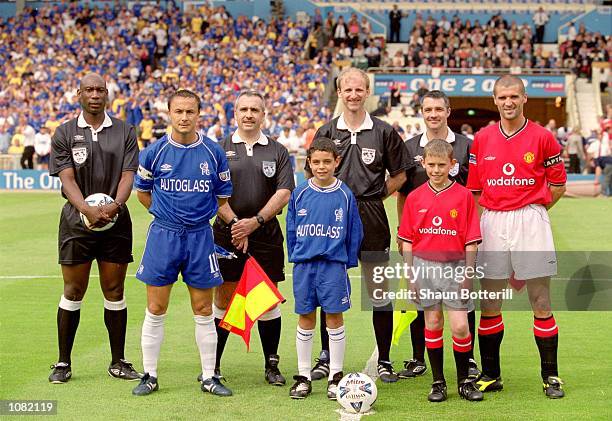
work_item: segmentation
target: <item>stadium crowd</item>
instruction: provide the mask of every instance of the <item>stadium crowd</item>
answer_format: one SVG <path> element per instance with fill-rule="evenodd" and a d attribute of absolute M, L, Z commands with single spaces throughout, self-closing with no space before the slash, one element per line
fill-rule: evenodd
<path fill-rule="evenodd" d="M 264 131 L 276 137 L 285 132 L 292 136 L 314 135 L 314 129 L 330 117 L 330 111 L 322 99 L 329 72 L 328 61 L 301 58 L 310 29 L 287 18 L 281 21 L 232 16 L 222 7 L 199 6 L 183 12 L 170 6 L 166 11 L 150 5 L 137 5 L 130 9 L 123 5 L 98 9 L 73 2 L 34 10 L 25 8 L 23 15 L 0 21 L 0 66 L 2 70 L 0 94 L 0 153 L 21 154 L 27 146 L 35 146 L 35 137 L 44 126 L 49 136 L 61 122 L 75 116 L 78 111 L 76 92 L 79 77 L 86 72 L 97 72 L 106 75 L 109 94 L 109 113 L 138 127 L 143 145 L 164 134 L 167 126 L 167 97 L 180 86 L 202 93 L 203 103 L 199 129 L 215 140 L 225 137 L 233 126 L 234 102 L 238 93 L 245 88 L 261 89 L 267 96 L 269 115 L 276 117 L 266 122 Z"/>

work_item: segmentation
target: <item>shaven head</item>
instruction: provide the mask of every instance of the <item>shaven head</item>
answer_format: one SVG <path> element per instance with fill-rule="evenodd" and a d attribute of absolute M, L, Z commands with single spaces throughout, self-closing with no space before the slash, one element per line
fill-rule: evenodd
<path fill-rule="evenodd" d="M 505 88 L 517 86 L 520 87 L 520 91 L 521 95 L 525 95 L 525 87 L 523 81 L 518 77 L 514 75 L 503 75 L 497 79 L 494 85 L 493 90 L 494 96 L 499 88 Z"/>
<path fill-rule="evenodd" d="M 453 149 L 452 145 L 445 140 L 439 139 L 435 139 L 430 141 L 425 145 L 423 155 L 424 160 L 428 157 L 450 158 L 448 159 L 453 161 Z"/>
<path fill-rule="evenodd" d="M 102 85 L 106 88 L 106 83 L 103 77 L 100 75 L 96 73 L 88 73 L 80 80 L 79 89 L 84 89 L 84 87 L 89 86 L 98 86 Z"/>

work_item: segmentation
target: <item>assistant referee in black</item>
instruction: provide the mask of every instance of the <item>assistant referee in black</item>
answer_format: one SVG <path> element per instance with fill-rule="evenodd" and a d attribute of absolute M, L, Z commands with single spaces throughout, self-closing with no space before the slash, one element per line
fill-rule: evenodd
<path fill-rule="evenodd" d="M 92 260 L 97 261 L 104 300 L 104 319 L 108 332 L 112 357 L 108 372 L 109 376 L 129 380 L 138 380 L 140 376 L 129 362 L 124 359 L 124 351 L 127 321 L 127 307 L 124 295 L 124 284 L 128 263 L 132 262 L 132 225 L 129 213 L 125 204 L 131 193 L 134 175 L 138 167 L 138 150 L 135 129 L 123 121 L 108 116 L 105 111 L 108 93 L 104 79 L 99 74 L 91 73 L 82 77 L 77 93 L 82 110 L 79 116 L 59 126 L 53 135 L 50 164 L 50 175 L 59 177 L 62 183 L 62 196 L 68 200 L 61 211 L 58 245 L 64 286 L 57 314 L 59 357 L 49 378 L 50 383 L 66 383 L 71 377 L 71 352 L 79 322 L 81 303 L 88 286 Z M 84 198 L 95 193 L 104 193 L 114 198 L 114 202 L 100 207 L 89 206 Z M 101 228 L 117 216 L 117 221 L 110 229 L 103 231 L 93 231 L 82 223 L 79 212 L 85 215 L 94 228 Z"/>
<path fill-rule="evenodd" d="M 344 112 L 320 128 L 314 138 L 325 137 L 333 140 L 340 152 L 341 160 L 335 175 L 348 185 L 356 197 L 360 215 L 364 228 L 364 236 L 359 257 L 363 285 L 367 286 L 373 308 L 373 324 L 378 350 L 378 374 L 382 381 L 387 383 L 396 382 L 398 378 L 392 367 L 389 356 L 391 344 L 393 324 L 393 309 L 390 299 L 374 299 L 373 292 L 376 287 L 386 289 L 386 285 L 375 284 L 372 279 L 375 266 L 385 266 L 389 260 L 390 240 L 390 231 L 383 200 L 398 190 L 406 180 L 406 170 L 409 162 L 406 149 L 400 136 L 391 126 L 383 121 L 369 115 L 364 108 L 365 101 L 370 94 L 370 83 L 366 73 L 356 68 L 349 68 L 342 71 L 337 79 L 337 93 L 344 106 Z M 327 368 L 321 357 L 313 370 L 313 379 L 320 379 Z M 321 332 L 324 351 L 328 340 L 324 331 L 325 316 L 321 315 Z M 385 179 L 388 171 L 389 178 Z"/>
<path fill-rule="evenodd" d="M 219 216 L 213 226 L 215 242 L 222 247 L 237 254 L 238 259 L 219 259 L 219 265 L 225 283 L 216 288 L 213 309 L 218 336 L 216 370 L 220 375 L 220 362 L 229 333 L 226 329 L 220 328 L 219 323 L 224 316 L 229 302 L 243 271 L 248 253 L 254 257 L 275 284 L 285 279 L 284 266 L 283 235 L 277 217 L 288 203 L 291 192 L 295 187 L 294 176 L 287 149 L 281 144 L 263 134 L 261 128 L 266 115 L 264 95 L 254 90 L 247 90 L 240 93 L 235 103 L 235 119 L 239 128 L 231 135 L 219 143 L 225 151 L 229 166 L 234 190 L 227 204 L 219 209 Z M 265 379 L 270 385 L 285 385 L 285 379 L 278 368 L 279 362 L 278 348 L 281 334 L 281 312 L 278 304 L 262 316 L 257 322 L 265 360 Z M 222 221 L 231 221 L 228 225 Z"/>
<path fill-rule="evenodd" d="M 449 173 L 449 178 L 465 186 L 467 181 L 469 162 L 469 152 L 471 145 L 471 140 L 465 136 L 453 132 L 448 126 L 448 118 L 451 114 L 450 101 L 444 92 L 437 90 L 433 90 L 426 93 L 422 99 L 422 110 L 426 131 L 406 141 L 405 145 L 410 159 L 406 183 L 398 190 L 397 207 L 398 221 L 402 220 L 403 209 L 408 194 L 429 180 L 421 162 L 425 145 L 432 140 L 438 139 L 445 140 L 453 146 L 453 155 L 457 162 Z M 413 358 L 404 362 L 404 369 L 398 373 L 400 378 L 411 378 L 425 374 L 427 367 L 425 361 L 425 339 L 424 332 L 425 326 L 424 311 L 418 310 L 416 319 L 410 324 L 411 339 L 413 351 Z M 480 373 L 471 350 L 469 372 L 470 378 L 477 378 Z M 476 338 L 475 327 L 475 314 L 473 308 L 468 313 L 469 328 L 473 338 Z"/>

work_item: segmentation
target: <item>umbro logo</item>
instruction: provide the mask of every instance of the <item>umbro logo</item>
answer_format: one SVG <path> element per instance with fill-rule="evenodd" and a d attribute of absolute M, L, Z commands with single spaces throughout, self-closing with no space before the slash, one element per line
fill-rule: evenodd
<path fill-rule="evenodd" d="M 226 151 L 226 157 L 232 157 L 236 155 L 236 152 L 234 151 L 228 150 L 230 151 Z"/>
<path fill-rule="evenodd" d="M 334 139 L 333 142 L 335 145 L 339 145 L 343 142 L 339 139 Z"/>
<path fill-rule="evenodd" d="M 162 164 L 161 167 L 161 171 L 171 171 L 172 169 L 172 165 L 168 164 Z"/>
<path fill-rule="evenodd" d="M 494 156 L 486 156 L 484 159 L 484 160 L 491 161 L 496 159 L 496 157 Z"/>
<path fill-rule="evenodd" d="M 300 216 L 306 216 L 307 214 L 307 209 L 301 208 L 303 209 L 298 210 L 297 215 Z"/>
<path fill-rule="evenodd" d="M 423 213 L 427 212 L 427 209 L 425 208 L 421 208 L 423 209 L 418 210 L 418 213 Z"/>
<path fill-rule="evenodd" d="M 414 161 L 417 162 L 422 162 L 423 158 L 421 155 L 417 155 L 414 157 Z"/>

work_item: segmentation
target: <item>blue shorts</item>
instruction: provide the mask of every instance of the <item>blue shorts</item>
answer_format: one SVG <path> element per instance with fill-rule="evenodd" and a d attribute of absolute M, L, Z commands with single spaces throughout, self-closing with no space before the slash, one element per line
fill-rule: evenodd
<path fill-rule="evenodd" d="M 326 260 L 315 260 L 307 262 L 294 264 L 293 271 L 293 290 L 295 301 L 295 313 L 300 314 L 307 314 L 313 312 L 319 305 L 326 313 L 341 313 L 346 311 L 351 307 L 350 298 L 351 288 L 345 264 Z"/>
<path fill-rule="evenodd" d="M 149 227 L 143 256 L 136 274 L 136 278 L 149 285 L 156 286 L 163 286 L 171 284 L 177 281 L 180 272 L 185 283 L 194 288 L 207 289 L 220 285 L 223 281 L 215 253 L 212 229 L 209 225 L 192 229 L 174 225 L 158 220 L 154 220 Z"/>

